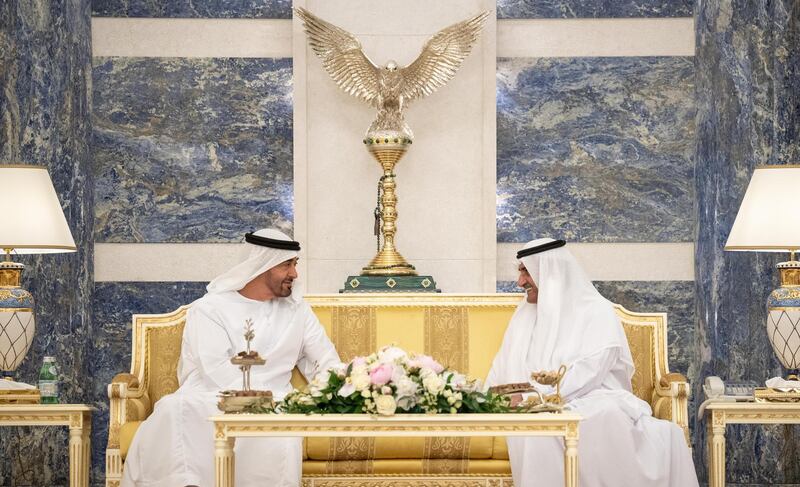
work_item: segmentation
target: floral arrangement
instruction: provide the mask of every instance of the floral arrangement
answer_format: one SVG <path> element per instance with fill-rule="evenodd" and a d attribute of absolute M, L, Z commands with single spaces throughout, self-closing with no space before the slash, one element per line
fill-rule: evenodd
<path fill-rule="evenodd" d="M 388 346 L 367 357 L 356 357 L 348 364 L 322 372 L 302 391 L 292 391 L 277 407 L 278 411 L 288 413 L 363 413 L 385 415 L 400 413 L 494 413 L 507 412 L 509 408 L 508 397 L 482 391 L 480 383 L 448 369 L 428 355 L 410 354 L 395 346 Z"/>

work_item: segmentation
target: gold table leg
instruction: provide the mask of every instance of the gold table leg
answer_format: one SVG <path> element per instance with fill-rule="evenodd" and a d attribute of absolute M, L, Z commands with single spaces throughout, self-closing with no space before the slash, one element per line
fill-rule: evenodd
<path fill-rule="evenodd" d="M 565 487 L 578 487 L 578 436 L 577 425 L 570 425 L 564 439 L 565 447 L 564 460 L 565 472 Z"/>
<path fill-rule="evenodd" d="M 90 421 L 85 421 L 84 418 L 75 418 L 71 423 L 69 431 L 69 441 L 70 487 L 89 487 L 90 454 Z"/>
<path fill-rule="evenodd" d="M 709 467 L 709 487 L 725 487 L 725 460 L 726 455 L 725 448 L 725 421 L 724 412 L 719 412 L 712 409 L 711 416 L 711 420 L 708 424 L 708 457 Z"/>
<path fill-rule="evenodd" d="M 217 437 L 215 441 L 215 485 L 218 487 L 234 487 L 235 483 L 235 464 L 234 449 L 235 437 L 228 438 L 226 437 Z"/>

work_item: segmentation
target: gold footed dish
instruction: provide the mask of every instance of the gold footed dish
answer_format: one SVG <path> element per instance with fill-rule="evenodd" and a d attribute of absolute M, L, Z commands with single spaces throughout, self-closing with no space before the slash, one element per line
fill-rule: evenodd
<path fill-rule="evenodd" d="M 759 387 L 754 390 L 754 397 L 756 402 L 771 402 L 794 403 L 800 402 L 800 390 L 794 389 L 783 390 L 765 387 Z"/>

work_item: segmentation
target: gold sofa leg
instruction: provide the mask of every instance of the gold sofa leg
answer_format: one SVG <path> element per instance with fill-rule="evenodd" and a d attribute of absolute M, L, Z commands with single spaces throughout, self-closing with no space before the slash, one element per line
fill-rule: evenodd
<path fill-rule="evenodd" d="M 105 487 L 119 487 L 121 482 L 123 464 L 119 449 L 106 449 L 106 480 Z"/>

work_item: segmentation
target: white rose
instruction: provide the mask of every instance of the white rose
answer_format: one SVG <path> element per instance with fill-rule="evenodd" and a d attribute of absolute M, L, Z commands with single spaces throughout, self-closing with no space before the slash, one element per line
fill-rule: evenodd
<path fill-rule="evenodd" d="M 376 407 L 378 414 L 386 416 L 390 416 L 394 414 L 397 407 L 396 402 L 393 396 L 389 395 L 380 395 L 375 401 Z"/>
<path fill-rule="evenodd" d="M 428 392 L 432 394 L 437 395 L 443 391 L 444 387 L 444 382 L 438 375 L 432 374 L 428 374 L 423 380 L 423 386 Z"/>
<path fill-rule="evenodd" d="M 351 375 L 351 381 L 353 385 L 357 391 L 363 391 L 368 388 L 369 388 L 370 384 L 370 377 L 365 373 L 363 374 L 357 374 Z"/>
<path fill-rule="evenodd" d="M 396 392 L 397 398 L 412 397 L 416 396 L 418 390 L 418 386 L 416 382 L 406 376 L 401 379 L 395 383 L 397 388 Z"/>

